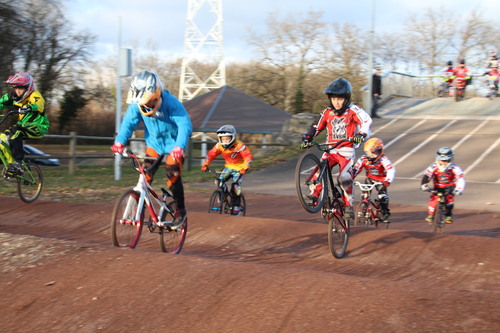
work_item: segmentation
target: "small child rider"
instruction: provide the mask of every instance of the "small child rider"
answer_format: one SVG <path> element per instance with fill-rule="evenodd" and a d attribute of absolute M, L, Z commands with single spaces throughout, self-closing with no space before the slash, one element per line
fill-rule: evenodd
<path fill-rule="evenodd" d="M 0 141 L 9 142 L 11 153 L 4 151 L 10 171 L 15 173 L 22 174 L 23 172 L 22 162 L 25 156 L 24 152 L 23 141 L 24 138 L 35 139 L 40 139 L 44 137 L 49 127 L 49 122 L 46 114 L 44 110 L 45 101 L 40 92 L 35 87 L 34 80 L 30 74 L 25 72 L 20 72 L 9 77 L 4 83 L 12 87 L 12 91 L 0 97 L 0 110 L 13 106 L 19 109 L 19 115 L 17 123 L 12 126 L 3 133 L 0 134 Z"/>
<path fill-rule="evenodd" d="M 325 153 L 322 158 L 328 156 L 330 168 L 339 163 L 340 171 L 338 177 L 339 182 L 343 192 L 343 199 L 346 207 L 344 219 L 354 219 L 354 211 L 352 205 L 353 178 L 351 173 L 355 155 L 355 148 L 369 136 L 372 120 L 368 113 L 356 105 L 351 103 L 352 87 L 349 81 L 343 78 L 339 78 L 328 85 L 324 91 L 327 96 L 330 106 L 325 109 L 315 120 L 308 130 L 303 136 L 303 141 L 302 146 L 305 147 L 318 135 L 324 130 L 327 129 L 327 143 L 335 143 L 341 140 L 353 138 L 353 142 L 344 142 L 338 148 L 329 150 L 329 155 Z M 312 191 L 311 198 L 312 203 L 316 202 L 321 185 L 317 185 Z"/>
<path fill-rule="evenodd" d="M 389 222 L 390 211 L 389 206 L 389 197 L 387 193 L 387 187 L 393 182 L 395 175 L 395 169 L 387 156 L 383 153 L 384 147 L 382 140 L 376 138 L 372 138 L 365 142 L 364 149 L 365 155 L 361 156 L 357 161 L 353 169 L 353 177 L 355 177 L 361 172 L 363 168 L 366 169 L 366 176 L 365 183 L 371 184 L 377 181 L 383 183 L 383 185 L 377 185 L 378 197 L 382 213 L 382 222 L 387 223 Z"/>
<path fill-rule="evenodd" d="M 230 192 L 233 198 L 234 206 L 232 210 L 232 215 L 238 215 L 241 209 L 240 202 L 242 190 L 241 189 L 242 177 L 248 170 L 253 159 L 250 149 L 242 142 L 236 139 L 236 128 L 232 125 L 224 125 L 217 130 L 218 142 L 206 155 L 203 166 L 201 168 L 202 171 L 208 171 L 208 168 L 213 160 L 221 153 L 225 161 L 225 166 L 222 171 L 221 176 L 226 179 L 232 178 L 232 183 L 230 188 Z"/>
<path fill-rule="evenodd" d="M 452 149 L 448 147 L 440 147 L 436 154 L 436 161 L 427 168 L 421 182 L 421 189 L 424 191 L 431 191 L 431 188 L 427 184 L 431 179 L 434 184 L 434 191 L 442 193 L 446 196 L 446 204 L 445 223 L 453 223 L 452 212 L 454 204 L 454 196 L 462 194 L 465 187 L 465 179 L 462 169 L 457 165 L 453 163 L 454 153 Z M 432 193 L 428 205 L 428 215 L 425 221 L 432 224 L 433 217 L 438 200 L 436 193 Z"/>

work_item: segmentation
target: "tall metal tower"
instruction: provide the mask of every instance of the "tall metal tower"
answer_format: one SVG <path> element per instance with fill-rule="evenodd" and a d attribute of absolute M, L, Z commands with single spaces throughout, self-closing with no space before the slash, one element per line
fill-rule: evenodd
<path fill-rule="evenodd" d="M 179 93 L 179 99 L 181 102 L 195 98 L 198 94 L 208 92 L 226 85 L 226 75 L 223 51 L 222 10 L 222 0 L 188 0 L 188 6 L 184 46 L 184 55 L 182 63 Z M 199 23 L 209 24 L 215 22 L 210 26 L 203 32 L 196 22 L 198 14 Z M 201 69 L 206 73 L 214 72 L 207 76 L 203 76 Z M 197 74 L 194 69 L 196 65 L 200 65 Z M 205 14 L 203 16 L 199 15 L 201 11 Z M 211 67 L 207 70 L 207 64 Z"/>

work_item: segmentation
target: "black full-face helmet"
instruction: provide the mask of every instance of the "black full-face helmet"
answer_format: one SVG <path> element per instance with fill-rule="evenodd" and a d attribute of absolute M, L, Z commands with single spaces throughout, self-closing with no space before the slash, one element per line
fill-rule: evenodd
<path fill-rule="evenodd" d="M 343 78 L 340 78 L 331 82 L 327 87 L 324 92 L 328 97 L 330 103 L 330 107 L 334 110 L 336 114 L 341 115 L 346 111 L 349 106 L 351 102 L 352 87 L 349 81 Z M 334 108 L 331 102 L 332 97 L 344 98 L 344 102 L 341 108 L 338 110 Z"/>

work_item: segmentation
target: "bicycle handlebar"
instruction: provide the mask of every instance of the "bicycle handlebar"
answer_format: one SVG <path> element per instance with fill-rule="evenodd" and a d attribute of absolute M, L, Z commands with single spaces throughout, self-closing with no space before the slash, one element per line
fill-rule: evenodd
<path fill-rule="evenodd" d="M 347 139 L 343 139 L 336 142 L 328 143 L 319 143 L 314 141 L 310 142 L 307 146 L 303 147 L 304 149 L 309 148 L 313 146 L 315 146 L 320 150 L 324 152 L 331 150 L 336 148 L 343 143 L 348 142 L 353 142 L 354 140 L 353 138 L 349 138 Z"/>
<path fill-rule="evenodd" d="M 2 117 L 3 117 L 0 121 L 0 125 L 3 124 L 4 121 L 11 115 L 16 113 L 17 114 L 20 112 L 17 110 L 12 110 L 10 111 L 4 115 L 0 115 Z"/>
<path fill-rule="evenodd" d="M 354 184 L 355 185 L 359 186 L 359 187 L 363 192 L 370 191 L 376 186 L 379 185 L 383 185 L 383 183 L 378 181 L 371 183 L 360 183 L 359 181 L 355 181 Z"/>

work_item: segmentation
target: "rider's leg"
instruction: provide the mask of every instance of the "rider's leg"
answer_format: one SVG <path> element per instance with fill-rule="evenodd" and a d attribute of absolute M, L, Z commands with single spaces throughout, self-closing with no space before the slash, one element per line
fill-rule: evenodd
<path fill-rule="evenodd" d="M 12 163 L 14 162 L 14 158 L 13 157 L 10 149 L 10 145 L 8 137 L 5 133 L 0 133 L 0 140 L 2 141 L 2 144 L 0 144 L 0 149 L 2 152 L 5 158 L 7 163 Z M 9 147 L 6 147 L 3 143 L 4 143 Z"/>

